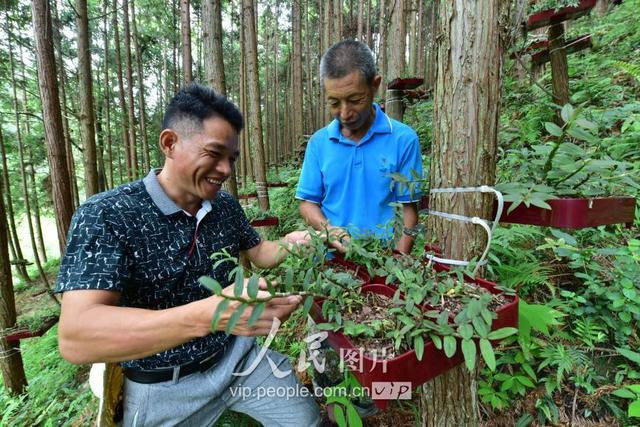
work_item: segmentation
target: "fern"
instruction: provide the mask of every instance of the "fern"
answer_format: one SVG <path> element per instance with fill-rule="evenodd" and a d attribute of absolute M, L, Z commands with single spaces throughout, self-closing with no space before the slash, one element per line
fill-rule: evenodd
<path fill-rule="evenodd" d="M 582 318 L 576 319 L 574 326 L 573 333 L 585 344 L 590 347 L 594 347 L 598 343 L 604 342 L 606 338 L 606 328 L 596 323 L 589 317 L 584 317 Z"/>
<path fill-rule="evenodd" d="M 534 289 L 541 285 L 547 286 L 552 293 L 555 294 L 555 289 L 549 280 L 549 276 L 552 272 L 551 268 L 540 263 L 535 261 L 526 262 L 510 265 L 504 264 L 496 266 L 495 271 L 498 276 L 499 283 L 506 287 L 512 288 L 523 294 L 528 294 L 530 289 Z"/>
<path fill-rule="evenodd" d="M 633 77 L 639 82 L 640 82 L 640 64 L 634 64 L 622 61 L 614 61 L 615 64 L 621 69 L 632 76 Z"/>

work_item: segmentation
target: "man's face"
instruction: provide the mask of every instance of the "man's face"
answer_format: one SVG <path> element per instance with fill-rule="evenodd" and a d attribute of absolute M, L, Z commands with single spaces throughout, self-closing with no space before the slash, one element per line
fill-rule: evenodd
<path fill-rule="evenodd" d="M 331 79 L 325 77 L 324 81 L 326 101 L 331 115 L 340 122 L 342 131 L 345 136 L 358 139 L 365 135 L 373 121 L 373 109 L 372 104 L 374 95 L 380 83 L 380 76 L 376 76 L 371 85 L 367 84 L 364 77 L 360 71 L 354 71 L 349 74 L 341 78 Z"/>
<path fill-rule="evenodd" d="M 185 197 L 189 199 L 199 200 L 212 199 L 221 188 L 222 184 L 231 174 L 234 162 L 238 156 L 238 134 L 227 120 L 219 117 L 212 117 L 203 121 L 203 128 L 184 137 L 179 135 L 179 141 L 172 147 L 174 152 L 172 157 L 175 174 L 176 183 Z"/>

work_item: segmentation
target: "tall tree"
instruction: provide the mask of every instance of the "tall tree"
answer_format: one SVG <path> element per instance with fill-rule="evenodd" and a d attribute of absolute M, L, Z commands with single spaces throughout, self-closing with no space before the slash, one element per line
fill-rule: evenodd
<path fill-rule="evenodd" d="M 180 0 L 181 33 L 182 47 L 183 82 L 187 84 L 193 81 L 192 66 L 191 41 L 190 9 L 190 0 Z"/>
<path fill-rule="evenodd" d="M 51 173 L 52 191 L 60 251 L 60 254 L 64 253 L 67 232 L 73 212 L 73 206 L 69 174 L 66 163 L 66 154 L 62 124 L 59 96 L 56 77 L 57 73 L 52 42 L 52 21 L 47 0 L 32 0 L 32 11 L 33 23 L 36 45 L 36 56 L 38 67 L 38 77 L 39 89 L 42 107 L 49 166 Z"/>
<path fill-rule="evenodd" d="M 121 134 L 125 156 L 125 161 L 127 176 L 131 181 L 133 174 L 132 170 L 133 168 L 130 155 L 130 142 L 128 109 L 125 98 L 125 93 L 123 73 L 120 39 L 120 35 L 118 23 L 118 0 L 113 0 L 112 25 L 114 33 L 115 57 L 116 72 L 118 84 L 118 97 L 120 109 Z M 120 150 L 118 150 L 118 156 L 121 155 Z M 118 171 L 123 172 L 120 166 Z M 121 174 L 120 181 L 122 182 L 123 179 Z"/>
<path fill-rule="evenodd" d="M 9 237 L 10 247 L 16 267 L 16 269 L 21 279 L 27 283 L 32 282 L 26 269 L 26 259 L 24 258 L 19 238 L 18 238 L 15 220 L 8 169 L 7 159 L 1 123 L 0 124 L 0 152 L 2 163 L 2 176 L 0 180 L 0 185 L 4 186 L 1 198 L 6 196 L 7 216 L 9 231 Z M 5 220 L 1 218 L 0 220 Z"/>
<path fill-rule="evenodd" d="M 139 37 L 137 28 L 135 4 L 134 0 L 131 0 L 131 12 L 132 32 L 135 51 L 136 70 L 137 74 L 138 98 L 140 131 L 142 144 L 143 168 L 144 173 L 147 173 L 150 169 L 150 156 L 146 124 L 146 113 L 145 90 L 142 65 L 142 55 L 139 43 Z"/>
<path fill-rule="evenodd" d="M 125 57 L 126 69 L 127 91 L 127 99 L 129 126 L 129 153 L 131 168 L 129 178 L 131 180 L 136 179 L 139 175 L 139 168 L 137 152 L 136 130 L 134 100 L 133 89 L 134 85 L 132 68 L 131 41 L 128 0 L 123 0 L 123 25 L 124 35 Z"/>
<path fill-rule="evenodd" d="M 255 14 L 254 5 L 252 0 L 242 0 L 242 5 L 244 18 L 245 44 L 247 72 L 248 90 L 247 98 L 249 102 L 249 120 L 252 125 L 251 134 L 253 138 L 252 147 L 252 154 L 255 176 L 256 187 L 259 205 L 262 210 L 268 210 L 269 206 L 268 191 L 266 185 L 266 177 L 265 154 L 263 142 L 263 133 L 260 107 L 261 103 L 257 55 L 257 42 L 255 22 Z"/>
<path fill-rule="evenodd" d="M 108 0 L 103 0 L 103 28 L 104 50 L 104 79 L 103 98 L 104 106 L 103 108 L 106 131 L 105 135 L 107 155 L 107 160 L 106 164 L 108 169 L 107 180 L 107 188 L 112 188 L 115 186 L 114 179 L 114 168 L 113 143 L 111 129 L 111 83 L 109 75 L 109 60 L 110 56 L 109 41 L 108 16 L 109 6 Z"/>
<path fill-rule="evenodd" d="M 437 70 L 434 99 L 432 157 L 429 188 L 475 187 L 494 184 L 503 48 L 500 35 L 500 15 L 504 12 L 506 1 L 486 2 L 480 7 L 475 0 L 465 0 L 454 2 L 439 0 L 438 29 L 436 52 Z M 424 426 L 469 426 L 478 425 L 476 372 L 471 373 L 463 365 L 425 384 L 421 402 Z M 456 221 L 450 221 L 431 215 L 429 229 L 433 230 L 447 258 L 470 259 L 480 254 L 486 242 L 486 237 L 480 227 Z M 471 193 L 465 196 L 442 193 L 437 196 L 431 194 L 430 203 L 434 210 L 468 216 L 491 217 L 493 196 Z"/>
<path fill-rule="evenodd" d="M 202 5 L 203 25 L 203 50 L 207 52 L 204 58 L 204 63 L 205 80 L 217 93 L 227 96 L 226 80 L 223 57 L 222 30 L 222 4 L 221 0 L 204 0 Z M 236 169 L 234 164 L 229 180 L 225 184 L 230 193 L 236 198 L 238 193 L 236 175 Z"/>
<path fill-rule="evenodd" d="M 390 6 L 392 7 L 391 18 L 391 27 L 389 32 L 388 49 L 389 56 L 388 61 L 388 72 L 386 76 L 388 82 L 404 75 L 406 64 L 405 56 L 406 52 L 406 30 L 405 15 L 406 11 L 405 4 L 406 0 L 390 0 Z"/>
<path fill-rule="evenodd" d="M 60 95 L 63 123 L 63 131 L 65 143 L 65 148 L 67 156 L 66 161 L 71 181 L 71 186 L 74 204 L 74 208 L 79 205 L 79 195 L 75 172 L 75 163 L 73 157 L 72 143 L 68 116 L 66 90 L 67 83 L 66 74 L 66 70 L 64 66 L 64 58 L 62 47 L 62 37 L 60 32 L 61 22 L 58 16 L 57 0 L 52 0 L 51 4 L 54 22 L 53 31 L 55 51 L 57 53 L 56 58 L 56 65 L 58 69 L 60 82 L 59 83 L 59 97 Z"/>
<path fill-rule="evenodd" d="M 292 60 L 291 64 L 292 70 L 292 125 L 292 152 L 296 148 L 302 139 L 304 131 L 303 112 L 302 52 L 301 6 L 300 4 L 301 0 L 294 0 L 292 3 L 292 35 L 293 39 Z"/>
<path fill-rule="evenodd" d="M 16 320 L 16 313 L 10 261 L 8 247 L 8 233 L 4 203 L 2 197 L 0 197 L 0 329 L 10 328 L 15 326 Z M 2 373 L 3 383 L 8 392 L 13 395 L 21 394 L 26 390 L 27 382 L 22 360 L 19 341 L 14 341 L 8 342 L 4 337 L 0 337 L 0 370 Z M 0 179 L 0 193 L 5 192 L 2 183 Z"/>
<path fill-rule="evenodd" d="M 85 188 L 86 198 L 99 192 L 96 153 L 95 128 L 95 118 L 93 104 L 93 92 L 90 43 L 91 37 L 88 24 L 87 0 L 76 0 L 77 49 L 78 63 L 78 70 L 80 106 L 80 126 L 83 144 Z"/>

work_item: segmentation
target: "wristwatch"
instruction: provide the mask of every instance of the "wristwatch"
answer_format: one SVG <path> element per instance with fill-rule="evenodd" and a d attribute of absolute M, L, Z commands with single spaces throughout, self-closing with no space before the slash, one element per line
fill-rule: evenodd
<path fill-rule="evenodd" d="M 423 228 L 422 224 L 417 224 L 417 225 L 411 228 L 405 227 L 403 229 L 403 234 L 407 235 L 407 236 L 415 238 L 420 232 Z"/>

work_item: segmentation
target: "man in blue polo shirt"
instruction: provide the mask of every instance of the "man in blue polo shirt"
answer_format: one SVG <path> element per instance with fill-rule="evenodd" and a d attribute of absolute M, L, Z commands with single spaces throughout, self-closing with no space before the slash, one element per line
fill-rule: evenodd
<path fill-rule="evenodd" d="M 373 235 L 384 240 L 393 239 L 393 230 L 390 224 L 394 214 L 392 202 L 402 203 L 403 232 L 395 248 L 404 253 L 410 252 L 415 235 L 414 228 L 418 221 L 417 204 L 421 194 L 410 194 L 407 189 L 400 190 L 397 183 L 392 186 L 391 174 L 399 173 L 412 180 L 412 170 L 421 177 L 422 167 L 419 142 L 416 133 L 408 126 L 387 116 L 372 100 L 381 83 L 381 76 L 376 74 L 375 62 L 370 49 L 363 42 L 348 40 L 333 45 L 321 58 L 320 76 L 324 86 L 327 105 L 334 120 L 312 136 L 307 146 L 296 195 L 300 201 L 300 212 L 307 223 L 317 230 L 328 230 L 333 237 L 331 241 L 338 250 L 344 251 L 343 242 L 351 235 Z"/>
<path fill-rule="evenodd" d="M 198 284 L 199 276 L 210 275 L 226 286 L 230 283 L 231 262 L 214 267 L 209 255 L 224 250 L 236 257 L 243 251 L 257 267 L 266 268 L 277 265 L 286 255 L 284 248 L 307 240 L 306 232 L 292 232 L 279 241 L 263 241 L 250 224 L 237 201 L 220 189 L 229 176 L 238 153 L 238 134 L 243 125 L 242 116 L 234 105 L 208 88 L 193 84 L 178 93 L 168 105 L 159 139 L 159 145 L 165 157 L 164 168 L 150 171 L 146 178 L 91 197 L 74 214 L 55 290 L 63 293 L 59 330 L 59 348 L 63 357 L 73 363 L 111 362 L 122 364 L 126 376 L 124 396 L 124 426 L 212 425 L 227 408 L 244 412 L 266 425 L 317 425 L 320 411 L 312 397 L 291 394 L 301 388 L 293 374 L 282 378 L 273 375 L 270 363 L 284 371 L 291 370 L 289 359 L 271 351 L 267 360 L 262 359 L 253 336 L 268 335 L 275 318 L 284 321 L 301 302 L 298 296 L 272 299 L 252 327 L 247 323 L 253 307 L 245 311 L 229 336 L 222 332 L 240 302 L 232 300 L 222 313 L 215 332 L 210 331 L 213 314 L 223 300 Z M 246 372 L 257 359 L 262 361 L 248 375 L 234 376 Z M 266 291 L 260 291 L 258 298 L 270 296 Z"/>

